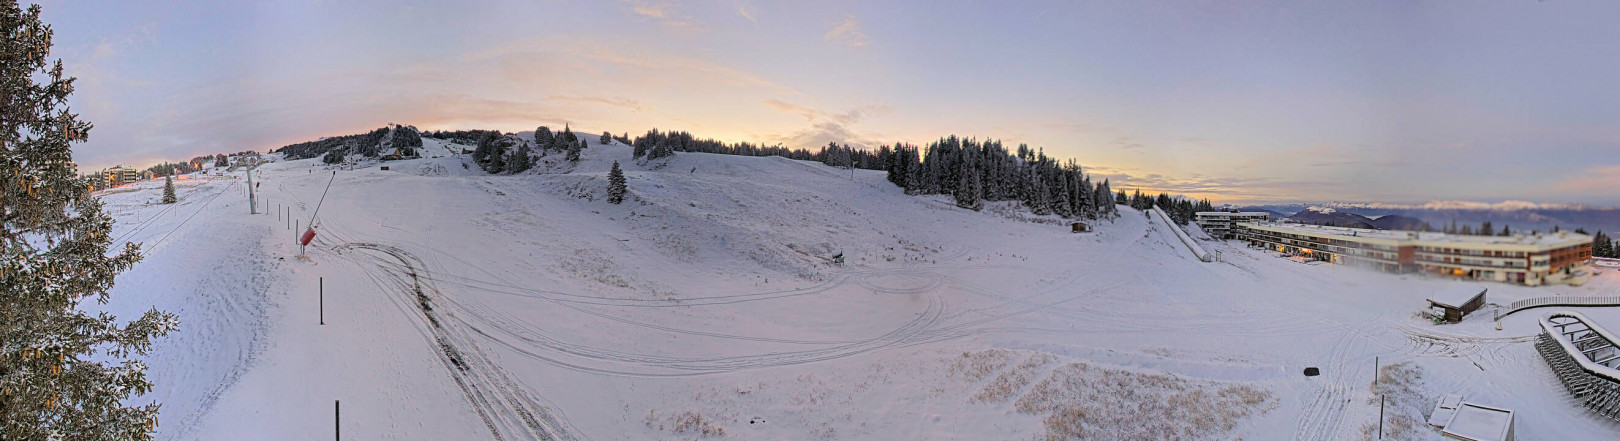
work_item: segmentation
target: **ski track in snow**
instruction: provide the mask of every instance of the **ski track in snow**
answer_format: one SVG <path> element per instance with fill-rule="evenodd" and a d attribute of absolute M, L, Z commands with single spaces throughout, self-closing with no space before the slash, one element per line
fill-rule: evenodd
<path fill-rule="evenodd" d="M 427 272 L 419 259 L 404 250 L 376 244 L 353 243 L 334 248 L 344 256 L 360 255 L 366 259 L 355 259 L 377 283 L 400 308 L 421 313 L 412 315 L 424 339 L 439 347 L 439 358 L 490 430 L 490 434 L 497 440 L 533 439 L 555 441 L 576 439 L 565 430 L 566 426 L 545 406 L 539 403 L 524 389 L 520 387 L 460 329 L 445 324 L 454 314 L 434 308 L 444 297 L 430 285 L 423 284 L 417 274 Z M 363 251 L 356 253 L 343 252 L 348 250 Z"/>

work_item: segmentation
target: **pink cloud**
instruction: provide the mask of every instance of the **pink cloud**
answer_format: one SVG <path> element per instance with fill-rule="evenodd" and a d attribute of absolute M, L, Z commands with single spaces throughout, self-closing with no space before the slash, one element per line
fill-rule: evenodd
<path fill-rule="evenodd" d="M 1620 192 L 1620 165 L 1609 165 L 1590 168 L 1566 179 L 1559 183 L 1556 188 L 1561 191 L 1574 192 Z"/>

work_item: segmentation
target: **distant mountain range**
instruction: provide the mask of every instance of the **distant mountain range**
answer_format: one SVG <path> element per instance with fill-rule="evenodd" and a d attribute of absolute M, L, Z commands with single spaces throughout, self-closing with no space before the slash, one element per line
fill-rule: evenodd
<path fill-rule="evenodd" d="M 1291 219 L 1307 223 L 1346 226 L 1366 225 L 1383 229 L 1416 229 L 1426 222 L 1434 229 L 1439 230 L 1452 223 L 1477 227 L 1483 222 L 1490 221 L 1497 230 L 1506 225 L 1517 231 L 1549 231 L 1554 227 L 1570 230 L 1583 228 L 1589 232 L 1601 230 L 1611 232 L 1620 231 L 1620 208 L 1582 204 L 1542 203 L 1522 201 L 1507 201 L 1496 203 L 1487 203 L 1464 201 L 1433 201 L 1421 204 L 1359 203 L 1332 202 L 1321 204 L 1275 204 L 1232 207 L 1244 211 L 1267 211 L 1273 213 L 1273 218 Z"/>

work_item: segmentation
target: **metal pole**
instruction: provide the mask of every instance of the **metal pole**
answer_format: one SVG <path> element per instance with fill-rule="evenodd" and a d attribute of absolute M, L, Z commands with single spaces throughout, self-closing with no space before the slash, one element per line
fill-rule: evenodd
<path fill-rule="evenodd" d="M 1383 433 L 1384 407 L 1384 403 L 1385 397 L 1380 391 L 1380 413 L 1378 435 L 1381 441 Z M 1380 363 L 1379 356 L 1375 356 L 1375 370 L 1374 389 L 1377 390 L 1380 375 L 1379 374 Z"/>
<path fill-rule="evenodd" d="M 341 429 L 340 406 L 340 400 L 334 400 L 334 416 L 335 440 L 340 441 L 341 439 Z"/>
<path fill-rule="evenodd" d="M 312 228 L 315 219 L 318 214 L 319 210 L 324 203 L 324 199 L 329 191 L 330 187 L 332 183 L 335 179 L 336 171 L 333 171 L 332 178 L 329 179 L 329 183 L 323 191 L 323 195 L 319 201 L 317 207 L 313 213 L 312 212 L 311 222 Z"/>
<path fill-rule="evenodd" d="M 251 174 L 252 169 L 250 166 L 246 171 L 248 187 L 248 194 L 250 201 L 250 214 L 257 214 L 256 207 L 256 200 L 255 200 L 253 184 Z"/>
<path fill-rule="evenodd" d="M 324 278 L 318 278 L 319 287 L 320 319 L 320 325 L 324 325 Z"/>

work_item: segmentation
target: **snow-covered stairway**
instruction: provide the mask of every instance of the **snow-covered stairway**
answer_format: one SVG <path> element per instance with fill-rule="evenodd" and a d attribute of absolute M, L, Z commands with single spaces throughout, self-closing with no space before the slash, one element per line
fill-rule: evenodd
<path fill-rule="evenodd" d="M 1537 337 L 1536 348 L 1569 392 L 1587 408 L 1601 415 L 1620 421 L 1620 370 L 1609 367 L 1609 363 L 1620 361 L 1620 347 L 1616 347 L 1614 337 L 1582 315 L 1574 312 L 1558 312 L 1550 315 L 1541 321 L 1543 332 Z"/>

